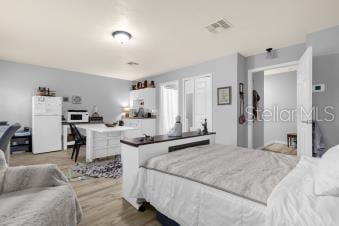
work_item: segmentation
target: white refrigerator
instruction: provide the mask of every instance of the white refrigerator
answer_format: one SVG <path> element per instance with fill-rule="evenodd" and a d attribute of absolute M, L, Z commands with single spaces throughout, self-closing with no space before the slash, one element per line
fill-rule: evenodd
<path fill-rule="evenodd" d="M 62 99 L 63 98 L 58 97 L 32 96 L 32 134 L 33 152 L 34 154 L 43 153 L 61 150 L 62 148 L 62 123 L 61 119 L 62 115 Z"/>

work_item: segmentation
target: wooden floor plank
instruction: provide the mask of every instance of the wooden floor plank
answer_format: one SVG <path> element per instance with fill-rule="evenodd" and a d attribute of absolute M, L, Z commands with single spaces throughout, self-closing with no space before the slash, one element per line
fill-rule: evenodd
<path fill-rule="evenodd" d="M 142 213 L 138 211 L 122 198 L 122 183 L 121 178 L 115 180 L 108 178 L 91 178 L 86 180 L 70 182 L 77 194 L 80 204 L 83 210 L 83 219 L 79 226 L 91 226 L 96 225 L 111 226 L 158 226 L 162 225 L 155 219 L 155 209 L 149 209 Z M 66 151 L 61 151 L 34 155 L 31 153 L 19 153 L 11 155 L 10 166 L 29 165 L 43 164 L 48 163 L 55 164 L 66 174 L 68 174 L 71 168 L 75 166 L 75 162 L 70 159 L 71 154 L 71 150 Z M 84 150 L 82 149 L 79 155 L 79 162 L 84 162 L 85 158 Z"/>

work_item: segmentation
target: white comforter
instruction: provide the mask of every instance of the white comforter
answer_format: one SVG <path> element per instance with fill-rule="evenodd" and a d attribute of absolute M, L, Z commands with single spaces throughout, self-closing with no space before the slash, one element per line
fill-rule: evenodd
<path fill-rule="evenodd" d="M 310 226 L 322 226 L 339 225 L 339 214 L 338 210 L 339 206 L 339 197 L 329 196 L 316 196 L 314 192 L 314 174 L 319 160 L 317 159 L 307 157 L 303 157 L 295 169 L 276 186 L 269 198 L 266 213 L 266 225 L 277 226 L 283 225 Z"/>
<path fill-rule="evenodd" d="M 267 206 L 252 201 L 212 187 L 179 177 L 144 168 L 140 168 L 138 179 L 132 192 L 132 196 L 138 198 L 144 198 L 154 206 L 159 211 L 176 221 L 183 226 L 189 225 L 196 226 L 200 226 L 204 225 L 209 226 L 241 225 L 294 226 L 318 226 L 339 225 L 339 215 L 338 211 L 339 203 L 339 197 L 327 196 L 316 196 L 314 193 L 314 173 L 319 160 L 306 157 L 302 157 L 298 164 L 273 190 L 267 201 Z"/>

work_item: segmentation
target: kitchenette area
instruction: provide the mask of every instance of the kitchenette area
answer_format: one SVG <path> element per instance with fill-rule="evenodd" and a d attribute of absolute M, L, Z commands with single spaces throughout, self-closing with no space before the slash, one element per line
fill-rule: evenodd
<path fill-rule="evenodd" d="M 71 130 L 70 124 L 74 126 L 80 132 L 82 137 L 85 137 L 86 155 L 86 162 L 92 162 L 94 159 L 116 155 L 121 153 L 121 145 L 120 140 L 124 138 L 131 138 L 151 136 L 156 136 L 156 119 L 157 115 L 156 102 L 156 91 L 154 83 L 152 87 L 133 86 L 129 94 L 129 106 L 121 106 L 119 119 L 113 122 L 106 119 L 102 116 L 95 105 L 90 113 L 88 109 L 79 109 L 79 105 L 75 105 L 74 109 L 65 109 L 64 105 L 65 97 L 55 97 L 55 91 L 53 96 L 47 95 L 37 95 L 32 97 L 32 122 L 33 154 L 44 153 L 72 148 L 75 143 L 75 138 L 74 131 Z"/>

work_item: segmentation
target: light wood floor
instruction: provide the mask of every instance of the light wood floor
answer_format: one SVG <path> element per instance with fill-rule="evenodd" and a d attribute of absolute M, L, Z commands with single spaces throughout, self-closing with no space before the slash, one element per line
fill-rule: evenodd
<path fill-rule="evenodd" d="M 89 225 L 96 225 L 133 226 L 158 226 L 162 225 L 155 219 L 155 211 L 149 208 L 143 213 L 139 212 L 122 198 L 122 186 L 121 179 L 114 180 L 107 178 L 91 178 L 87 180 L 72 182 L 71 183 L 78 197 L 83 210 L 83 218 L 81 224 L 82 226 Z M 30 153 L 19 153 L 11 155 L 10 166 L 26 165 L 50 163 L 58 165 L 60 169 L 67 174 L 70 168 L 75 165 L 74 161 L 70 159 L 70 151 L 59 151 L 50 153 L 34 155 Z M 79 162 L 83 162 L 85 158 L 84 150 L 81 150 L 79 156 Z"/>

